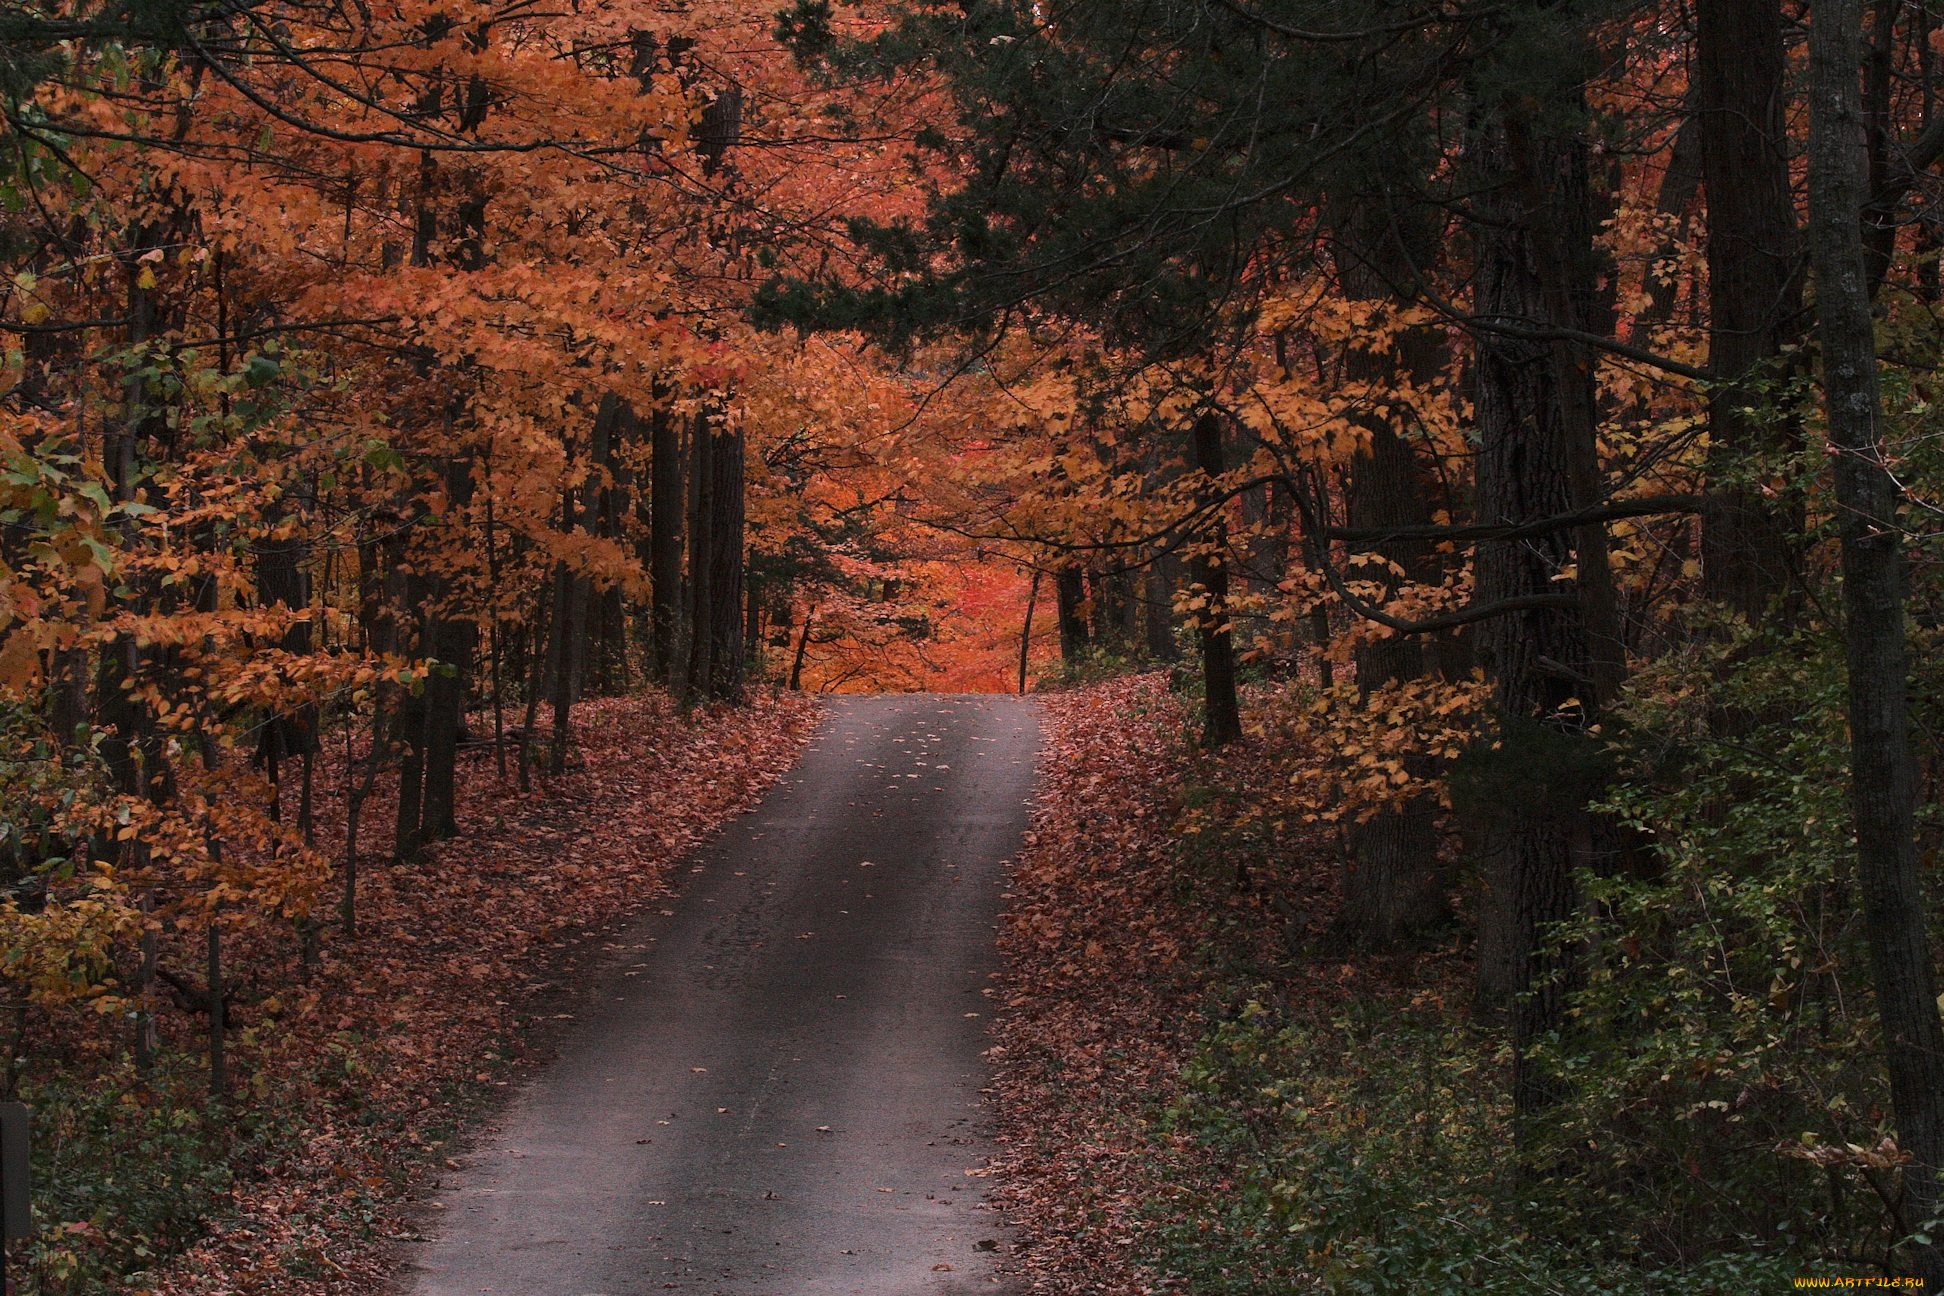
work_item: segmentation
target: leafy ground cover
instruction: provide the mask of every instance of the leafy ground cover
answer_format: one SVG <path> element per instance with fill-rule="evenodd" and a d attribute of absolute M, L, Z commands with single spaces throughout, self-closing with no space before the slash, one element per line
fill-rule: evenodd
<path fill-rule="evenodd" d="M 1748 1062 L 1706 1028 L 1707 1052 L 1635 1054 L 1572 1035 L 1554 1044 L 1572 1087 L 1544 1116 L 1521 1124 L 1506 1093 L 1503 1034 L 1470 1010 L 1470 951 L 1459 921 L 1405 953 L 1347 955 L 1331 943 L 1341 855 L 1334 826 L 1275 821 L 1259 812 L 1289 780 L 1287 745 L 1258 737 L 1211 755 L 1194 744 L 1193 701 L 1170 693 L 1165 676 L 1144 674 L 1046 695 L 1043 777 L 1032 834 L 1015 867 L 1004 934 L 1006 1000 L 993 1048 L 1004 1150 L 992 1166 L 997 1201 L 1016 1225 L 1018 1262 L 1034 1291 L 1129 1296 L 1175 1291 L 1224 1296 L 1307 1291 L 1382 1294 L 1702 1293 L 1711 1296 L 1786 1289 L 1796 1274 L 1870 1274 L 1868 1207 L 1849 1205 L 1869 1178 L 1801 1176 L 1789 1139 L 1830 1119 L 1788 1099 L 1791 1052 L 1776 1044 Z M 1625 924 L 1588 947 L 1638 1008 L 1639 976 L 1618 952 L 1636 930 Z M 1652 995 L 1651 1029 L 1668 1035 L 1705 1022 L 1686 1007 Z M 1577 1013 L 1598 1012 L 1616 994 L 1599 981 L 1576 997 Z M 1453 871 L 1461 906 L 1474 885 Z M 1641 886 L 1676 887 L 1673 871 Z"/>
<path fill-rule="evenodd" d="M 162 1014 L 163 1049 L 147 1077 L 132 1072 L 120 1019 L 97 1020 L 86 1038 L 39 1041 L 29 1022 L 19 1092 L 38 1108 L 43 1235 L 28 1263 L 30 1292 L 136 1291 L 165 1296 L 379 1290 L 387 1269 L 386 1246 L 412 1235 L 419 1198 L 468 1124 L 569 1019 L 577 968 L 600 957 L 600 936 L 669 890 L 670 864 L 725 818 L 747 808 L 790 763 L 818 713 L 815 704 L 787 694 L 682 715 L 662 694 L 589 702 L 579 724 L 581 764 L 523 794 L 496 778 L 491 756 L 472 756 L 463 775 L 466 834 L 428 848 L 411 863 L 365 862 L 357 936 L 329 933 L 306 971 L 299 932 L 269 923 L 233 933 L 227 955 L 236 992 L 228 1050 L 234 1085 L 228 1103 L 207 1104 L 202 1020 L 183 1010 Z M 184 966 L 183 951 L 164 950 L 164 966 Z M 369 821 L 388 822 L 381 797 Z"/>
<path fill-rule="evenodd" d="M 1219 844 L 1183 869 L 1176 830 L 1209 760 L 1190 743 L 1187 709 L 1160 674 L 1130 676 L 1043 696 L 1044 745 L 1035 821 L 1014 871 L 1004 932 L 1006 1010 L 997 1027 L 995 1092 L 1005 1150 L 994 1166 L 996 1203 L 1021 1227 L 1020 1262 L 1035 1291 L 1083 1291 L 1122 1296 L 1170 1289 L 1158 1252 L 1168 1204 L 1221 1186 L 1224 1168 L 1213 1150 L 1186 1133 L 1160 1129 L 1156 1119 L 1226 995 L 1284 961 L 1279 946 L 1290 921 L 1271 896 L 1295 897 L 1291 911 L 1320 912 L 1333 883 L 1313 851 L 1250 861 L 1246 878 Z"/>

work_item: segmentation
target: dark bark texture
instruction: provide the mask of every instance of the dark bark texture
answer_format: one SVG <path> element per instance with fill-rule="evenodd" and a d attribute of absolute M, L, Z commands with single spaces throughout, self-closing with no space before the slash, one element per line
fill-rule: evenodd
<path fill-rule="evenodd" d="M 1477 839 L 1489 888 L 1479 930 L 1478 995 L 1481 1007 L 1512 1016 L 1515 1105 L 1529 1111 L 1548 1100 L 1548 1083 L 1527 1063 L 1535 1041 L 1561 1025 L 1571 961 L 1546 938 L 1547 929 L 1576 911 L 1575 847 L 1588 837 L 1585 803 L 1533 802 L 1506 794 L 1489 807 Z M 1479 548 L 1476 563 L 1477 596 L 1481 603 L 1574 589 L 1581 606 L 1520 611 L 1480 622 L 1476 637 L 1479 658 L 1493 680 L 1500 723 L 1508 737 L 1534 728 L 1567 733 L 1585 729 L 1598 702 L 1597 624 L 1611 604 L 1603 530 L 1588 528 Z M 1483 176 L 1499 178 L 1487 192 L 1475 230 L 1475 299 L 1481 315 L 1583 326 L 1592 268 L 1585 143 L 1575 135 L 1538 135 L 1509 111 L 1479 132 L 1475 160 Z M 1530 342 L 1481 332 L 1476 338 L 1477 518 L 1486 523 L 1515 522 L 1562 513 L 1592 503 L 1593 370 L 1583 348 L 1562 342 Z"/>
<path fill-rule="evenodd" d="M 1736 383 L 1772 372 L 1782 348 L 1798 334 L 1802 288 L 1798 258 L 1799 245 L 1786 148 L 1786 61 L 1780 0 L 1697 0 L 1695 74 L 1708 225 L 1710 369 Z M 1717 505 L 1705 522 L 1702 547 L 1704 593 L 1756 621 L 1785 599 L 1794 583 L 1801 520 L 1799 510 L 1762 492 L 1763 462 L 1785 448 L 1786 432 L 1763 424 L 1746 411 L 1760 396 L 1746 386 L 1719 387 L 1710 397 L 1708 474 Z"/>
<path fill-rule="evenodd" d="M 1883 460 L 1880 393 L 1862 219 L 1869 192 L 1858 76 L 1862 18 L 1858 0 L 1826 0 L 1815 8 L 1811 25 L 1810 234 L 1824 372 L 1825 401 L 1840 528 L 1857 869 L 1898 1143 L 1914 1160 L 1904 1170 L 1903 1222 L 1913 1229 L 1928 1220 L 1937 1205 L 1937 1172 L 1944 1163 L 1944 1039 L 1929 948 L 1914 815 L 1918 785 L 1909 739 L 1904 608 L 1906 575 L 1897 486 Z M 1944 1291 L 1944 1247 L 1913 1245 L 1912 1264 L 1930 1292 Z"/>
<path fill-rule="evenodd" d="M 1228 604 L 1230 583 L 1226 524 L 1218 511 L 1205 538 L 1206 551 L 1197 558 L 1195 577 L 1205 601 L 1197 625 L 1203 663 L 1205 719 L 1204 743 L 1214 748 L 1241 738 L 1233 643 Z M 1225 473 L 1222 420 L 1211 411 L 1197 418 L 1193 431 L 1193 448 L 1196 466 L 1212 484 Z"/>

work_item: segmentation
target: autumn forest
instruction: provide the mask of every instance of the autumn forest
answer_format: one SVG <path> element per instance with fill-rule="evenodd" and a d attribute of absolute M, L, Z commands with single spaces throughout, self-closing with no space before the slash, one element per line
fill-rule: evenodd
<path fill-rule="evenodd" d="M 1944 833 L 1944 11 L 1910 0 L 793 0 L 6 0 L 0 33 L 0 1097 L 33 1110 L 33 1221 L 6 1234 L 10 1290 L 43 1294 L 445 1292 L 404 1275 L 488 1121 L 574 1047 L 583 1001 L 675 906 L 712 835 L 805 774 L 873 697 L 1009 696 L 1039 737 L 1030 822 L 1004 854 L 990 1017 L 962 1012 L 991 1072 L 977 1189 L 991 1290 L 1026 1293 L 1760 1293 L 1815 1278 L 1944 1292 L 1944 911 L 1935 892 Z M 944 795 L 955 759 L 899 774 Z"/>

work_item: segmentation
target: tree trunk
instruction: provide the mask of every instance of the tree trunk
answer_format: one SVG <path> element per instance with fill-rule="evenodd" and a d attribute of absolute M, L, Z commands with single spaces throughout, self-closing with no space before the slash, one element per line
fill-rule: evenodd
<path fill-rule="evenodd" d="M 1055 573 L 1056 604 L 1063 660 L 1069 664 L 1079 662 L 1089 645 L 1090 634 L 1084 613 L 1085 601 L 1084 571 L 1079 564 L 1068 562 Z"/>
<path fill-rule="evenodd" d="M 812 605 L 807 609 L 796 647 L 788 684 L 790 690 L 798 692 L 801 688 L 801 678 L 816 607 Z"/>
<path fill-rule="evenodd" d="M 692 699 L 709 695 L 714 675 L 714 641 L 711 631 L 714 615 L 712 586 L 715 488 L 713 419 L 706 408 L 696 413 L 691 430 L 692 444 L 688 579 L 689 605 L 686 695 Z"/>
<path fill-rule="evenodd" d="M 427 680 L 424 789 L 418 841 L 444 840 L 457 835 L 456 804 L 457 743 L 464 723 L 465 705 L 474 668 L 478 633 L 477 623 L 469 616 L 459 616 L 451 580 L 440 578 L 437 604 L 431 611 L 429 648 L 444 669 Z M 446 465 L 448 511 L 444 524 L 449 528 L 464 527 L 464 512 L 470 505 L 474 489 L 474 476 L 470 459 L 454 459 Z"/>
<path fill-rule="evenodd" d="M 428 679 L 415 690 L 408 690 L 399 696 L 394 718 L 392 747 L 400 752 L 393 855 L 399 861 L 415 857 L 419 851 L 423 803 L 426 742 L 427 694 L 432 685 Z M 415 569 L 392 583 L 396 597 L 395 612 L 400 633 L 394 650 L 422 657 L 431 649 L 423 615 L 427 601 L 426 578 Z M 410 642 L 403 632 L 408 613 L 417 630 L 416 643 Z M 394 572 L 406 564 L 400 539 Z"/>
<path fill-rule="evenodd" d="M 549 685 L 552 727 L 547 770 L 555 776 L 564 772 L 570 739 L 571 711 L 573 702 L 570 665 L 574 594 L 577 582 L 564 563 L 557 567 L 546 662 Z"/>
<path fill-rule="evenodd" d="M 1035 569 L 1033 573 L 1023 619 L 1020 644 L 1017 692 L 1022 695 L 1026 692 L 1027 678 L 1033 619 L 1043 575 L 1042 571 Z"/>
<path fill-rule="evenodd" d="M 1482 621 L 1476 638 L 1481 661 L 1494 681 L 1502 759 L 1528 756 L 1536 788 L 1552 775 L 1543 764 L 1562 739 L 1585 733 L 1596 713 L 1600 685 L 1593 627 L 1611 590 L 1603 532 L 1590 528 L 1505 544 L 1480 545 L 1475 564 L 1477 597 L 1482 603 L 1573 588 L 1582 600 L 1578 608 L 1537 608 Z M 1523 1113 L 1549 1102 L 1552 1086 L 1528 1062 L 1535 1042 L 1561 1025 L 1571 960 L 1548 940 L 1546 930 L 1577 910 L 1573 872 L 1591 820 L 1583 796 L 1568 786 L 1554 796 L 1505 795 L 1487 810 L 1480 842 L 1489 890 L 1480 927 L 1478 998 L 1483 1009 L 1512 1011 L 1514 1105 Z M 1533 135 L 1509 111 L 1475 137 L 1476 162 L 1487 185 L 1475 231 L 1475 307 L 1482 316 L 1585 326 L 1576 305 L 1590 298 L 1591 237 L 1583 139 Z M 1571 511 L 1597 481 L 1586 465 L 1593 454 L 1593 365 L 1578 344 L 1527 341 L 1481 331 L 1476 337 L 1477 515 L 1480 522 L 1520 521 Z"/>
<path fill-rule="evenodd" d="M 1179 659 L 1179 649 L 1174 637 L 1175 623 L 1173 608 L 1174 591 L 1179 581 L 1179 560 L 1172 554 L 1164 554 L 1155 559 L 1145 574 L 1143 595 L 1145 638 L 1148 654 L 1159 662 L 1173 662 Z"/>
<path fill-rule="evenodd" d="M 657 404 L 651 417 L 651 478 L 649 560 L 651 583 L 650 609 L 651 667 L 660 683 L 672 688 L 675 682 L 677 642 L 682 608 L 682 565 L 684 501 L 686 493 L 680 426 L 665 402 Z"/>
<path fill-rule="evenodd" d="M 626 466 L 626 449 L 638 422 L 630 405 L 611 395 L 603 400 L 601 415 L 608 425 L 604 436 L 597 437 L 595 458 L 604 476 L 597 484 L 593 511 L 596 533 L 619 544 L 625 537 L 624 518 L 633 477 Z M 592 607 L 591 641 L 594 646 L 594 689 L 600 695 L 617 695 L 627 689 L 628 672 L 625 604 L 621 584 L 613 583 L 597 592 Z"/>
<path fill-rule="evenodd" d="M 705 686 L 709 696 L 725 701 L 740 700 L 744 688 L 747 653 L 743 633 L 745 502 L 745 440 L 740 423 L 725 412 L 712 419 L 710 462 L 713 484 L 710 492 L 709 599 L 710 674 Z"/>
<path fill-rule="evenodd" d="M 1801 301 L 1798 244 L 1787 151 L 1786 54 L 1780 0 L 1697 0 L 1695 74 L 1707 211 L 1711 370 L 1736 383 L 1759 374 L 1795 336 Z M 1758 622 L 1791 588 L 1801 525 L 1799 510 L 1763 495 L 1763 461 L 1784 448 L 1783 437 L 1742 412 L 1756 397 L 1745 387 L 1723 386 L 1710 396 L 1708 475 L 1716 506 L 1704 520 L 1702 549 L 1704 593 Z"/>
<path fill-rule="evenodd" d="M 1334 924 L 1336 938 L 1352 949 L 1382 949 L 1440 921 L 1448 911 L 1438 860 L 1435 805 L 1419 796 L 1350 827 L 1341 906 Z M 1351 527 L 1425 526 L 1432 521 L 1432 487 L 1410 446 L 1387 419 L 1373 412 L 1362 417 L 1369 435 L 1368 449 L 1353 460 L 1346 490 L 1346 510 Z M 1431 384 L 1445 356 L 1437 331 L 1421 329 L 1402 334 L 1391 352 L 1347 348 L 1343 358 L 1345 378 L 1380 389 L 1394 375 L 1421 387 Z M 1395 635 L 1365 644 L 1355 652 L 1360 697 L 1384 685 L 1418 679 L 1427 672 L 1427 648 L 1417 636 Z M 1405 581 L 1435 581 L 1440 563 L 1424 542 L 1388 541 L 1373 548 L 1388 567 L 1360 573 L 1383 582 L 1388 597 Z M 1369 260 L 1386 244 L 1385 231 L 1357 229 L 1359 243 L 1373 251 L 1343 258 L 1339 274 L 1347 295 L 1376 301 L 1385 296 L 1385 283 L 1402 277 L 1374 274 Z M 1410 773 L 1421 780 L 1435 773 L 1430 763 L 1420 758 L 1409 762 Z"/>
<path fill-rule="evenodd" d="M 1898 489 L 1884 462 L 1877 361 L 1861 218 L 1869 195 L 1858 79 L 1862 17 L 1858 0 L 1822 0 L 1813 13 L 1810 33 L 1811 105 L 1809 156 L 1810 233 L 1824 371 L 1824 392 L 1841 541 L 1847 661 L 1852 798 L 1857 844 L 1857 868 L 1898 1143 L 1914 1160 L 1904 1168 L 1904 1224 L 1914 1229 L 1929 1220 L 1937 1201 L 1936 1176 L 1944 1161 L 1944 1038 L 1928 944 L 1914 812 L 1917 795 L 1906 698 L 1905 581 Z M 1944 1248 L 1925 1243 L 1912 1248 L 1913 1267 L 1931 1292 L 1944 1291 Z"/>
<path fill-rule="evenodd" d="M 1205 542 L 1208 551 L 1196 559 L 1196 579 L 1205 601 L 1197 620 L 1204 674 L 1205 744 L 1213 749 L 1240 738 L 1241 733 L 1228 602 L 1229 578 L 1226 525 L 1219 510 L 1212 516 Z M 1193 446 L 1196 465 L 1211 485 L 1225 473 L 1221 420 L 1214 412 L 1207 412 L 1198 417 L 1193 428 Z"/>

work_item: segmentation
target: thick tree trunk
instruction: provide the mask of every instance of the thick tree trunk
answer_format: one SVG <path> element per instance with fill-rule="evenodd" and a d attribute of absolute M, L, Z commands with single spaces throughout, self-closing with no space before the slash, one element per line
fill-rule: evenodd
<path fill-rule="evenodd" d="M 1576 912 L 1575 866 L 1591 831 L 1583 797 L 1539 796 L 1547 734 L 1583 734 L 1597 712 L 1600 663 L 1592 623 L 1611 607 L 1604 534 L 1591 528 L 1508 544 L 1483 544 L 1475 561 L 1477 596 L 1482 603 L 1573 588 L 1583 600 L 1579 608 L 1526 610 L 1481 622 L 1476 639 L 1481 661 L 1494 681 L 1504 754 L 1531 753 L 1535 796 L 1506 796 L 1488 809 L 1480 838 L 1489 891 L 1479 933 L 1478 992 L 1481 1008 L 1512 1012 L 1515 1105 L 1528 1112 L 1549 1100 L 1551 1085 L 1528 1063 L 1534 1043 L 1561 1024 L 1571 962 L 1546 937 L 1547 929 Z M 1533 136 L 1504 120 L 1484 127 L 1475 143 L 1479 168 L 1490 183 L 1475 232 L 1475 308 L 1487 318 L 1555 320 L 1568 327 L 1584 327 L 1575 303 L 1588 297 L 1591 238 L 1583 140 Z M 1480 522 L 1520 521 L 1566 512 L 1586 502 L 1592 446 L 1593 366 L 1578 345 L 1523 341 L 1482 331 L 1476 336 L 1477 516 Z"/>
<path fill-rule="evenodd" d="M 593 513 L 595 534 L 619 542 L 625 537 L 624 519 L 632 477 L 626 466 L 626 447 L 633 437 L 638 421 L 630 405 L 611 395 L 603 399 L 601 415 L 607 431 L 596 439 L 595 458 L 604 476 L 597 484 Z M 625 602 L 620 584 L 611 584 L 595 593 L 591 609 L 590 641 L 593 646 L 593 686 L 600 695 L 613 695 L 626 691 L 628 674 Z"/>
<path fill-rule="evenodd" d="M 1442 919 L 1448 911 L 1438 861 L 1435 804 L 1421 797 L 1386 810 L 1349 829 L 1349 856 L 1343 881 L 1342 903 L 1335 923 L 1337 937 L 1354 948 L 1386 948 Z M 1432 520 L 1426 485 L 1410 446 L 1387 427 L 1372 428 L 1369 451 L 1353 463 L 1348 498 L 1349 525 L 1356 527 L 1423 525 Z M 1356 655 L 1358 690 L 1364 696 L 1384 685 L 1417 679 L 1426 673 L 1426 647 L 1416 636 L 1394 636 L 1361 646 Z M 1425 545 L 1393 543 L 1378 546 L 1381 557 L 1402 567 L 1411 580 L 1429 579 L 1434 562 Z M 1412 773 L 1420 778 L 1433 772 L 1420 763 Z"/>
<path fill-rule="evenodd" d="M 1439 866 L 1435 805 L 1421 796 L 1386 810 L 1364 823 L 1352 824 L 1335 936 L 1350 948 L 1386 948 L 1444 918 L 1448 908 Z M 1363 419 L 1370 438 L 1368 448 L 1353 461 L 1345 494 L 1349 526 L 1363 528 L 1428 525 L 1432 520 L 1432 487 L 1411 446 L 1386 419 L 1372 412 Z M 1439 336 L 1429 329 L 1403 334 L 1391 352 L 1374 352 L 1350 347 L 1344 357 L 1345 378 L 1381 387 L 1394 376 L 1424 387 L 1432 381 L 1445 356 Z M 1381 686 L 1418 679 L 1427 672 L 1427 647 L 1418 637 L 1397 635 L 1367 643 L 1356 652 L 1357 684 L 1362 698 Z M 1359 573 L 1382 581 L 1390 594 L 1404 581 L 1435 581 L 1440 564 L 1424 542 L 1389 541 L 1373 549 L 1390 569 Z M 1347 294 L 1367 300 L 1382 298 L 1386 280 L 1362 260 L 1346 257 L 1339 273 Z M 1374 230 L 1358 241 L 1373 249 L 1385 247 L 1384 231 Z M 1429 763 L 1417 759 L 1409 771 L 1419 779 L 1434 773 Z"/>
<path fill-rule="evenodd" d="M 1700 148 L 1707 199 L 1707 257 L 1709 273 L 1710 369 L 1735 382 L 1759 375 L 1797 334 L 1801 297 L 1797 232 L 1787 153 L 1786 53 L 1780 0 L 1697 0 L 1695 67 Z M 1802 523 L 1799 510 L 1766 496 L 1758 479 L 1764 459 L 1785 448 L 1782 437 L 1744 412 L 1755 397 L 1746 387 L 1724 386 L 1712 392 L 1708 411 L 1710 491 L 1717 502 L 1703 526 L 1703 587 L 1706 595 L 1757 621 L 1790 592 Z"/>
<path fill-rule="evenodd" d="M 1124 571 L 1091 574 L 1090 583 L 1094 591 L 1094 635 L 1117 653 L 1126 653 L 1133 647 L 1136 629 L 1135 620 L 1136 606 L 1132 573 Z"/>
<path fill-rule="evenodd" d="M 1940 1023 L 1914 822 L 1917 793 L 1906 696 L 1905 583 L 1898 487 L 1884 464 L 1877 362 L 1861 219 L 1869 195 L 1858 79 L 1862 23 L 1859 0 L 1820 0 L 1811 22 L 1810 233 L 1824 371 L 1824 392 L 1841 540 L 1853 805 L 1858 875 L 1898 1143 L 1914 1160 L 1904 1168 L 1904 1223 L 1912 1229 L 1926 1223 L 1937 1205 L 1937 1173 L 1944 1164 L 1944 1021 Z M 1912 1247 L 1913 1267 L 1931 1292 L 1944 1291 L 1944 1248 L 1927 1244 Z"/>
<path fill-rule="evenodd" d="M 1179 658 L 1179 650 L 1174 637 L 1175 625 L 1173 601 L 1179 563 L 1172 554 L 1156 558 L 1145 573 L 1142 593 L 1144 636 L 1147 654 L 1158 662 L 1173 662 Z"/>
<path fill-rule="evenodd" d="M 557 568 L 547 663 L 551 696 L 552 728 L 548 765 L 550 774 L 563 774 L 571 736 L 571 709 L 575 699 L 575 665 L 584 622 L 582 594 L 587 580 L 572 573 L 563 561 Z M 572 490 L 562 491 L 561 524 L 563 533 L 572 534 L 579 527 L 578 503 Z"/>
<path fill-rule="evenodd" d="M 1205 600 L 1197 621 L 1203 665 L 1205 720 L 1204 743 L 1216 748 L 1241 737 L 1233 648 L 1228 605 L 1229 577 L 1226 525 L 1218 511 L 1211 521 L 1205 541 L 1208 550 L 1196 560 L 1196 579 Z M 1196 466 L 1211 484 L 1225 472 L 1221 419 L 1214 412 L 1199 415 L 1193 429 L 1193 447 Z"/>
<path fill-rule="evenodd" d="M 1074 663 L 1081 659 L 1089 646 L 1090 634 L 1084 611 L 1086 602 L 1084 570 L 1079 564 L 1069 562 L 1055 573 L 1056 605 L 1063 661 Z"/>
<path fill-rule="evenodd" d="M 464 726 L 465 703 L 474 668 L 477 642 L 477 627 L 470 619 L 442 614 L 438 622 L 432 648 L 439 661 L 453 673 L 435 675 L 427 684 L 426 715 L 426 758 L 420 842 L 444 840 L 457 835 L 456 800 L 456 766 L 458 742 Z"/>

